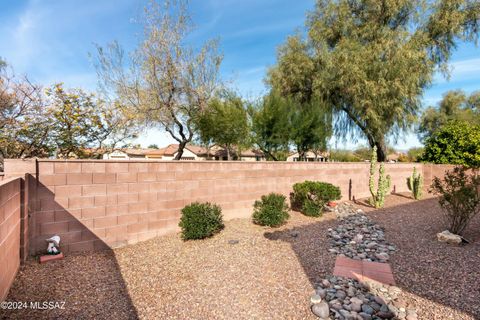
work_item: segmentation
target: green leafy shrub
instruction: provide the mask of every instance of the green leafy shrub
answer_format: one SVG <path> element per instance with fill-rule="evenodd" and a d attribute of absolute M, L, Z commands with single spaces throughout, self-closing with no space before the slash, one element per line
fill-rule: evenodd
<path fill-rule="evenodd" d="M 424 153 L 421 159 L 422 161 L 440 164 L 452 164 L 461 165 L 469 167 L 480 167 L 480 125 L 476 125 L 470 124 L 464 121 L 453 121 L 443 126 L 439 129 L 430 137 L 426 140 Z"/>
<path fill-rule="evenodd" d="M 407 185 L 409 190 L 412 191 L 412 196 L 413 194 L 414 199 L 418 200 L 421 199 L 422 195 L 423 183 L 423 178 L 421 174 L 417 174 L 416 167 L 414 167 L 413 172 L 411 177 L 407 178 Z"/>
<path fill-rule="evenodd" d="M 184 207 L 181 212 L 182 215 L 179 224 L 182 230 L 182 237 L 184 240 L 201 239 L 209 237 L 221 231 L 224 227 L 223 220 L 220 207 L 214 204 L 196 202 Z"/>
<path fill-rule="evenodd" d="M 341 193 L 339 188 L 329 183 L 323 182 L 305 181 L 305 182 L 293 184 L 293 192 L 291 195 L 291 204 L 293 209 L 299 211 L 308 216 L 312 216 L 317 217 L 321 215 L 324 206 L 327 202 L 340 199 L 341 197 Z"/>
<path fill-rule="evenodd" d="M 375 145 L 372 151 L 370 167 L 369 189 L 372 196 L 370 203 L 376 208 L 382 208 L 384 205 L 385 197 L 390 187 L 391 183 L 391 179 L 389 175 L 385 176 L 385 172 L 384 163 L 380 163 L 378 182 L 377 190 L 375 190 L 375 178 L 377 163 L 377 149 Z"/>
<path fill-rule="evenodd" d="M 469 172 L 464 166 L 454 168 L 453 171 L 447 171 L 442 181 L 437 177 L 435 177 L 431 186 L 431 191 L 435 194 L 440 195 L 439 202 L 441 207 L 445 210 L 445 214 L 448 224 L 448 228 L 450 232 L 461 235 L 471 220 L 480 210 L 480 177 L 477 170 L 472 170 Z"/>
<path fill-rule="evenodd" d="M 270 193 L 270 194 L 262 196 L 260 200 L 255 201 L 254 205 L 253 222 L 256 224 L 264 226 L 277 227 L 285 223 L 289 216 L 288 210 L 288 206 L 286 203 L 286 197 L 283 195 L 274 193 Z"/>

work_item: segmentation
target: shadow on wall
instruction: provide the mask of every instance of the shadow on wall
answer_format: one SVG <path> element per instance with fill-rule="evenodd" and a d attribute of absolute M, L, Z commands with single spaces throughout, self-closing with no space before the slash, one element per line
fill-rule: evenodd
<path fill-rule="evenodd" d="M 391 264 L 397 284 L 410 295 L 423 298 L 437 304 L 430 306 L 432 310 L 442 305 L 446 307 L 444 311 L 453 319 L 457 319 L 459 314 L 451 315 L 451 310 L 471 315 L 476 319 L 480 319 L 480 283 L 479 279 L 480 253 L 480 216 L 476 217 L 469 227 L 465 235 L 473 243 L 462 247 L 447 245 L 436 240 L 436 234 L 445 229 L 445 224 L 441 216 L 441 212 L 436 198 L 417 201 L 407 200 L 403 197 L 389 196 L 386 203 L 393 202 L 401 204 L 370 212 L 368 215 L 385 229 L 386 240 L 397 246 L 397 251 L 391 255 Z M 332 275 L 335 259 L 335 255 L 328 253 L 329 243 L 327 236 L 327 229 L 338 224 L 337 220 L 323 221 L 295 228 L 299 233 L 298 237 L 291 237 L 291 230 L 267 232 L 263 235 L 270 240 L 281 240 L 290 244 L 312 285 L 315 289 L 325 276 Z M 418 315 L 425 313 L 423 306 Z"/>
<path fill-rule="evenodd" d="M 46 251 L 47 244 L 45 239 L 56 234 L 61 236 L 60 249 L 64 250 L 62 243 L 72 242 L 68 251 L 77 251 L 97 249 L 104 249 L 98 252 L 70 254 L 63 260 L 43 264 L 39 264 L 35 259 L 30 258 L 20 270 L 21 275 L 16 278 L 5 301 L 49 302 L 56 303 L 57 307 L 52 309 L 30 308 L 19 310 L 2 310 L 0 318 L 16 318 L 21 319 L 32 318 L 103 319 L 138 319 L 137 312 L 130 297 L 118 263 L 114 253 L 109 247 L 97 234 L 104 234 L 105 229 L 97 228 L 93 225 L 93 219 L 80 220 L 79 210 L 68 210 L 57 202 L 52 201 L 54 197 L 53 193 L 45 186 L 39 185 L 37 189 L 37 201 L 33 206 L 42 206 L 42 199 L 52 207 L 43 208 L 31 217 L 30 226 L 32 234 L 43 234 L 32 239 L 31 251 L 41 253 Z M 30 286 L 32 280 L 39 284 L 33 292 Z"/>

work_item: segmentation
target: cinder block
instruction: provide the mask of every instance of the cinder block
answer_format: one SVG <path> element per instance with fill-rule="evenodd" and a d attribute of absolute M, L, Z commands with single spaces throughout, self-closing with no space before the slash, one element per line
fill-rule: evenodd
<path fill-rule="evenodd" d="M 106 164 L 106 172 L 109 173 L 122 173 L 127 172 L 130 170 L 128 169 L 129 163 L 125 162 L 109 162 L 107 163 Z"/>
<path fill-rule="evenodd" d="M 97 206 L 105 206 L 116 205 L 117 203 L 117 195 L 115 194 L 113 195 L 103 195 L 95 196 L 94 205 Z"/>
<path fill-rule="evenodd" d="M 94 228 L 105 228 L 110 227 L 117 226 L 117 217 L 115 216 L 106 216 L 108 217 L 95 218 L 94 221 Z"/>
<path fill-rule="evenodd" d="M 106 168 L 106 164 L 102 162 L 82 162 L 82 172 L 101 173 L 105 173 Z"/>
<path fill-rule="evenodd" d="M 65 185 L 67 180 L 66 179 L 66 174 L 56 174 L 52 175 L 39 175 L 39 182 L 44 185 L 46 186 L 50 186 Z"/>
<path fill-rule="evenodd" d="M 87 196 L 83 197 L 71 197 L 69 198 L 68 207 L 70 209 L 82 208 L 81 209 L 92 207 L 94 206 L 94 197 L 92 196 Z"/>
<path fill-rule="evenodd" d="M 105 207 L 101 206 L 103 207 L 99 207 L 83 208 L 82 211 L 82 219 L 87 219 L 94 218 L 103 217 L 106 215 L 106 211 Z"/>
<path fill-rule="evenodd" d="M 157 174 L 148 172 L 139 172 L 138 175 L 138 182 L 151 182 L 156 181 L 157 177 Z"/>
<path fill-rule="evenodd" d="M 138 222 L 138 220 L 139 216 L 136 214 L 129 214 L 125 215 L 122 215 L 118 216 L 118 225 L 123 225 L 134 224 Z"/>
<path fill-rule="evenodd" d="M 105 184 L 97 184 L 93 185 L 90 185 L 82 186 L 82 194 L 83 196 L 102 195 L 106 195 L 106 191 L 107 189 Z"/>
<path fill-rule="evenodd" d="M 133 233 L 137 234 L 139 233 L 148 231 L 148 222 L 138 222 L 140 223 L 130 224 L 127 227 L 127 231 L 129 234 Z"/>
<path fill-rule="evenodd" d="M 127 172 L 125 173 L 117 173 L 117 182 L 120 183 L 132 183 L 137 182 L 137 177 L 138 173 L 136 172 Z"/>
<path fill-rule="evenodd" d="M 96 184 L 112 184 L 116 183 L 116 174 L 114 173 L 93 173 L 93 183 Z"/>
<path fill-rule="evenodd" d="M 62 252 L 56 255 L 46 255 L 40 256 L 39 261 L 40 265 L 41 264 L 54 261 L 62 260 L 64 257 L 63 253 Z"/>
<path fill-rule="evenodd" d="M 82 186 L 78 185 L 59 185 L 54 187 L 54 191 L 56 199 L 57 198 L 69 197 L 76 196 L 81 196 L 82 194 Z"/>
<path fill-rule="evenodd" d="M 128 204 L 118 204 L 120 205 L 116 205 L 106 206 L 106 216 L 121 215 L 128 214 Z"/>
<path fill-rule="evenodd" d="M 67 175 L 67 184 L 72 185 L 85 185 L 92 184 L 93 182 L 93 174 L 91 173 L 70 173 L 68 174 Z"/>

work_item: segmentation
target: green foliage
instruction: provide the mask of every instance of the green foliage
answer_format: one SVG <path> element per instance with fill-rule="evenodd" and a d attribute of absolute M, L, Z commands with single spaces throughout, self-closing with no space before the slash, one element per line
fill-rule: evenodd
<path fill-rule="evenodd" d="M 291 195 L 291 205 L 294 210 L 297 210 L 308 216 L 319 217 L 322 213 L 323 207 L 327 202 L 340 199 L 341 195 L 340 189 L 338 187 L 326 182 L 308 181 L 294 184 L 293 188 L 293 192 Z"/>
<path fill-rule="evenodd" d="M 480 124 L 480 91 L 475 92 L 468 96 L 461 90 L 454 90 L 446 93 L 437 108 L 431 107 L 426 109 L 422 116 L 418 130 L 420 140 L 425 141 L 446 124 L 451 121 L 460 121 L 472 124 Z"/>
<path fill-rule="evenodd" d="M 322 151 L 326 150 L 328 138 L 331 136 L 331 114 L 325 106 L 320 100 L 313 100 L 307 103 L 292 102 L 292 106 L 290 114 L 291 124 L 290 128 L 292 144 L 296 146 L 296 149 L 299 154 L 299 159 L 301 160 L 306 158 L 306 153 L 311 150 L 314 151 Z"/>
<path fill-rule="evenodd" d="M 417 171 L 415 166 L 413 170 L 412 176 L 407 178 L 407 185 L 409 190 L 412 191 L 412 196 L 413 194 L 414 199 L 418 200 L 421 199 L 423 190 L 423 178 L 421 174 L 419 172 L 417 175 Z"/>
<path fill-rule="evenodd" d="M 331 150 L 330 153 L 330 158 L 332 161 L 341 162 L 361 162 L 362 160 L 358 155 L 353 152 L 349 150 Z"/>
<path fill-rule="evenodd" d="M 438 130 L 426 141 L 425 146 L 424 153 L 421 159 L 423 161 L 441 164 L 452 164 L 463 165 L 469 167 L 480 167 L 480 125 L 475 125 L 459 121 L 455 121 L 447 124 Z"/>
<path fill-rule="evenodd" d="M 279 194 L 271 193 L 261 197 L 261 201 L 256 200 L 254 204 L 253 223 L 264 226 L 277 227 L 284 224 L 289 217 L 288 209 L 288 205 L 286 203 L 286 196 Z"/>
<path fill-rule="evenodd" d="M 373 147 L 370 166 L 369 190 L 372 196 L 370 203 L 376 208 L 382 208 L 384 205 L 385 197 L 389 190 L 391 183 L 391 179 L 389 175 L 385 176 L 385 172 L 384 163 L 381 163 L 380 166 L 378 176 L 377 190 L 375 190 L 375 177 L 377 169 L 377 156 L 376 147 Z"/>
<path fill-rule="evenodd" d="M 434 73 L 440 69 L 444 71 L 454 49 L 459 41 L 472 41 L 478 39 L 480 7 L 477 0 L 435 1 L 410 0 L 392 1 L 316 0 L 316 10 L 308 14 L 306 39 L 298 35 L 290 37 L 278 51 L 277 63 L 269 72 L 267 80 L 271 87 L 287 97 L 293 97 L 303 102 L 321 98 L 337 115 L 336 134 L 345 138 L 350 135 L 366 137 L 371 147 L 376 146 L 378 161 L 385 161 L 387 156 L 385 139 L 387 135 L 397 137 L 412 126 L 421 107 L 421 95 L 432 82 Z"/>
<path fill-rule="evenodd" d="M 447 171 L 442 182 L 438 177 L 434 178 L 431 189 L 434 194 L 440 195 L 439 202 L 441 206 L 445 211 L 445 215 L 448 222 L 448 228 L 450 232 L 461 235 L 471 220 L 480 210 L 480 177 L 478 173 L 478 169 L 467 171 L 467 168 L 461 166 L 453 169 L 453 171 Z"/>
<path fill-rule="evenodd" d="M 148 148 L 153 149 L 159 149 L 158 145 L 156 144 L 150 144 L 148 147 Z"/>
<path fill-rule="evenodd" d="M 203 239 L 211 236 L 221 231 L 224 227 L 221 208 L 215 204 L 195 202 L 184 207 L 181 211 L 182 215 L 180 219 L 179 225 L 182 230 L 182 237 L 184 240 Z"/>
<path fill-rule="evenodd" d="M 252 120 L 252 138 L 254 143 L 266 154 L 268 159 L 276 161 L 286 160 L 289 151 L 290 133 L 290 106 L 287 100 L 281 97 L 273 91 L 270 94 L 265 96 L 258 104 L 254 105 L 249 109 L 249 113 Z"/>
<path fill-rule="evenodd" d="M 235 147 L 247 146 L 249 143 L 249 127 L 246 110 L 243 102 L 241 98 L 231 93 L 227 93 L 222 97 L 215 97 L 209 102 L 208 107 L 199 114 L 195 122 L 201 140 L 203 144 L 208 145 L 217 144 L 223 146 L 227 151 L 228 160 L 230 160 L 234 145 Z"/>
<path fill-rule="evenodd" d="M 47 111 L 51 118 L 49 137 L 59 158 L 79 157 L 80 158 L 89 157 L 99 149 L 105 148 L 109 145 L 113 145 L 126 139 L 135 137 L 134 126 L 129 118 L 124 115 L 121 104 L 107 104 L 103 101 L 96 98 L 94 94 L 89 94 L 79 89 L 65 90 L 62 84 L 56 84 L 45 92 L 49 100 L 49 105 Z"/>
<path fill-rule="evenodd" d="M 318 100 L 306 101 L 302 102 L 299 98 L 290 97 L 286 98 L 279 96 L 277 92 L 273 90 L 256 107 L 251 109 L 253 140 L 263 152 L 267 154 L 270 159 L 275 160 L 285 160 L 289 149 L 289 145 L 294 145 L 298 153 L 300 159 L 304 159 L 306 151 L 312 151 L 317 152 L 326 150 L 327 142 L 331 135 L 331 113 L 322 101 Z"/>

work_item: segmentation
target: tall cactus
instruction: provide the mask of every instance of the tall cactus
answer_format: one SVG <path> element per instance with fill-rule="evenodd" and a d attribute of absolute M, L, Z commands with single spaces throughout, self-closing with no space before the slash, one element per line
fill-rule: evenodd
<path fill-rule="evenodd" d="M 377 156 L 376 152 L 377 150 L 376 146 L 372 149 L 372 154 L 370 166 L 370 170 L 369 187 L 372 197 L 370 200 L 371 204 L 377 208 L 382 208 L 384 205 L 386 195 L 390 187 L 391 183 L 391 179 L 389 175 L 385 176 L 385 172 L 384 163 L 380 164 L 377 190 L 375 190 L 375 176 L 377 164 Z"/>
<path fill-rule="evenodd" d="M 421 199 L 422 195 L 423 183 L 423 178 L 421 174 L 417 173 L 417 171 L 415 167 L 414 167 L 412 176 L 408 178 L 407 179 L 407 183 L 408 189 L 412 192 L 414 199 L 418 200 Z"/>

